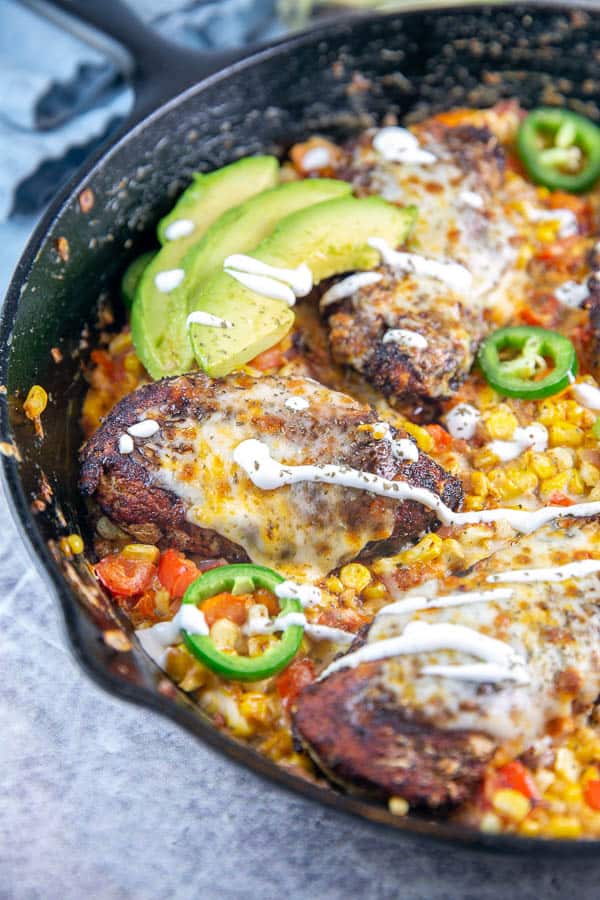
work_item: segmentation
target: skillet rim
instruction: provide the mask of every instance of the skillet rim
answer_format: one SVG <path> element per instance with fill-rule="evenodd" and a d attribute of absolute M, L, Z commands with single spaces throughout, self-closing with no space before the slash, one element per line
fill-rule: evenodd
<path fill-rule="evenodd" d="M 118 677 L 103 666 L 86 650 L 77 615 L 79 604 L 36 526 L 20 477 L 18 461 L 0 453 L 0 474 L 11 515 L 37 569 L 61 606 L 65 631 L 71 651 L 84 672 L 105 691 L 125 701 L 154 710 L 200 738 L 211 747 L 268 780 L 344 814 L 357 816 L 369 825 L 415 839 L 425 837 L 464 848 L 504 853 L 568 856 L 597 854 L 600 849 L 600 839 L 586 838 L 573 840 L 527 837 L 511 834 L 489 834 L 459 825 L 418 815 L 403 817 L 394 816 L 385 806 L 314 784 L 272 762 L 252 748 L 217 730 L 193 712 L 194 705 L 189 700 L 179 704 L 160 693 Z M 86 181 L 118 151 L 146 127 L 191 96 L 255 64 L 318 41 L 332 32 L 357 28 L 365 21 L 382 21 L 418 11 L 445 12 L 467 9 L 470 13 L 524 7 L 541 11 L 573 13 L 581 10 L 600 18 L 600 9 L 594 0 L 581 0 L 575 5 L 568 5 L 562 0 L 526 0 L 522 3 L 502 0 L 468 0 L 462 3 L 457 0 L 410 0 L 398 11 L 352 15 L 340 21 L 332 19 L 318 26 L 276 41 L 186 88 L 131 125 L 126 119 L 116 133 L 87 159 L 55 197 L 35 228 L 14 270 L 0 314 L 0 385 L 7 381 L 11 337 L 21 296 L 52 226 L 71 202 L 76 199 Z M 7 400 L 0 403 L 0 438 L 12 443 Z"/>

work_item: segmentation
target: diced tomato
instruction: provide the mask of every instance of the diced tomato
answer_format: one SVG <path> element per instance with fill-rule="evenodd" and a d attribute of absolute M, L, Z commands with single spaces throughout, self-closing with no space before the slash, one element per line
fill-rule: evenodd
<path fill-rule="evenodd" d="M 249 608 L 255 603 L 255 599 L 253 595 L 249 594 L 234 595 L 227 592 L 222 592 L 208 599 L 202 603 L 202 611 L 209 627 L 210 627 L 219 619 L 226 618 L 241 626 L 246 621 Z"/>
<path fill-rule="evenodd" d="M 426 425 L 427 430 L 433 438 L 438 449 L 444 449 L 449 447 L 452 443 L 452 437 L 442 426 L 435 424 Z"/>
<path fill-rule="evenodd" d="M 557 490 L 550 493 L 548 497 L 548 501 L 550 505 L 553 505 L 566 507 L 574 505 L 575 501 L 562 492 Z"/>
<path fill-rule="evenodd" d="M 530 799 L 539 799 L 539 794 L 536 785 L 528 769 L 519 760 L 513 760 L 498 770 L 497 775 L 501 782 L 501 786 L 518 791 Z"/>
<path fill-rule="evenodd" d="M 315 680 L 315 668 L 313 662 L 307 658 L 296 659 L 282 672 L 277 676 L 276 683 L 277 691 L 286 710 L 294 703 L 303 689 Z"/>
<path fill-rule="evenodd" d="M 600 780 L 589 780 L 585 786 L 584 791 L 584 798 L 587 804 L 594 810 L 600 810 Z"/>
<path fill-rule="evenodd" d="M 520 309 L 518 314 L 519 320 L 528 325 L 535 326 L 542 326 L 545 320 L 544 317 L 527 307 L 524 307 Z"/>
<path fill-rule="evenodd" d="M 169 592 L 173 599 L 181 599 L 188 587 L 201 573 L 194 563 L 185 557 L 180 551 L 170 548 L 161 555 L 158 570 L 158 577 L 160 582 Z"/>
<path fill-rule="evenodd" d="M 102 584 L 113 594 L 125 597 L 132 597 L 142 593 L 149 585 L 157 571 L 156 566 L 148 562 L 141 561 L 124 558 L 119 554 L 112 554 L 102 559 L 95 567 L 95 571 Z"/>
<path fill-rule="evenodd" d="M 264 351 L 250 361 L 248 365 L 261 371 L 265 371 L 271 369 L 280 368 L 286 360 L 279 344 Z"/>
<path fill-rule="evenodd" d="M 155 618 L 155 592 L 152 590 L 148 590 L 143 593 L 133 608 L 133 610 L 136 614 L 145 619 Z"/>

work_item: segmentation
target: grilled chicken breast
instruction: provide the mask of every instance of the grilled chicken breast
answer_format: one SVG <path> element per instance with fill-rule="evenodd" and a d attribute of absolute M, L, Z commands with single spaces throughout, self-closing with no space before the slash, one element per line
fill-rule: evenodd
<path fill-rule="evenodd" d="M 438 493 L 447 504 L 457 509 L 462 499 L 461 484 L 422 452 L 411 462 L 397 458 L 392 437 L 405 437 L 391 430 L 386 438 L 377 438 L 370 429 L 360 428 L 378 421 L 372 409 L 306 378 L 251 377 L 242 373 L 215 381 L 200 373 L 163 380 L 143 387 L 121 401 L 81 451 L 81 490 L 96 499 L 103 511 L 116 523 L 126 528 L 152 524 L 169 537 L 169 544 L 209 556 L 222 555 L 231 561 L 248 559 L 292 573 L 319 576 L 381 541 L 398 545 L 435 526 L 435 516 L 413 501 L 398 503 L 335 485 L 303 483 L 268 491 L 258 489 L 233 459 L 234 449 L 246 439 L 258 439 L 267 444 L 275 459 L 290 465 L 336 463 L 427 488 Z M 132 452 L 129 436 L 121 440 L 133 424 L 151 420 L 149 437 L 136 437 Z"/>
<path fill-rule="evenodd" d="M 320 768 L 351 790 L 365 790 L 384 795 L 400 795 L 412 803 L 435 807 L 464 800 L 474 788 L 494 750 L 501 744 L 516 756 L 528 749 L 548 731 L 549 723 L 567 715 L 586 715 L 600 692 L 600 572 L 564 571 L 556 568 L 574 560 L 600 560 L 600 536 L 596 522 L 564 521 L 524 537 L 476 566 L 465 577 L 427 583 L 403 596 L 400 606 L 379 612 L 363 641 L 370 647 L 422 624 L 466 627 L 473 632 L 476 647 L 490 637 L 502 642 L 525 669 L 516 677 L 474 679 L 481 663 L 477 656 L 458 649 L 439 649 L 391 657 L 343 668 L 344 659 L 335 663 L 330 674 L 303 690 L 294 717 L 295 731 Z M 459 593 L 488 591 L 487 599 L 444 606 L 442 598 Z M 437 674 L 424 671 L 430 666 L 443 667 Z M 470 670 L 446 667 L 468 666 Z"/>
<path fill-rule="evenodd" d="M 470 370 L 478 343 L 485 332 L 483 313 L 491 304 L 516 253 L 510 242 L 515 230 L 507 217 L 502 191 L 504 180 L 504 152 L 496 136 L 487 126 L 467 124 L 452 127 L 437 118 L 416 127 L 423 151 L 436 157 L 432 163 L 422 164 L 387 160 L 368 139 L 355 147 L 343 175 L 353 181 L 358 193 L 377 193 L 394 202 L 418 206 L 417 222 L 408 249 L 438 262 L 451 260 L 463 266 L 471 277 L 469 287 L 459 290 L 440 278 L 421 272 L 407 272 L 388 267 L 378 270 L 385 278 L 376 284 L 357 290 L 338 303 L 327 302 L 320 308 L 329 328 L 329 338 L 333 359 L 357 370 L 390 400 L 402 403 L 410 395 L 429 401 L 450 396 Z M 415 345 L 393 339 L 394 330 L 412 331 L 426 340 Z"/>

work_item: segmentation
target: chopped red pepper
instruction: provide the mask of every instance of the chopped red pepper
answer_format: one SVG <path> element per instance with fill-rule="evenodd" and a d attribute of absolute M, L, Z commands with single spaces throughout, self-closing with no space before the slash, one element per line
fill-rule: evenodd
<path fill-rule="evenodd" d="M 158 570 L 158 578 L 162 585 L 166 588 L 173 599 L 178 599 L 182 598 L 187 588 L 200 574 L 198 567 L 190 560 L 185 557 L 180 551 L 170 548 L 161 555 Z"/>
<path fill-rule="evenodd" d="M 307 658 L 294 660 L 288 667 L 277 676 L 276 683 L 276 688 L 285 709 L 289 710 L 290 706 L 294 703 L 304 688 L 311 684 L 315 679 L 315 668 L 313 662 Z"/>
<path fill-rule="evenodd" d="M 600 810 L 600 780 L 589 780 L 585 786 L 584 791 L 584 798 L 587 804 L 594 810 Z"/>
<path fill-rule="evenodd" d="M 444 449 L 451 446 L 453 440 L 450 434 L 441 426 L 437 424 L 431 424 L 426 426 L 426 428 L 434 440 L 438 449 Z"/>
<path fill-rule="evenodd" d="M 156 573 L 156 566 L 148 562 L 125 558 L 119 554 L 112 554 L 99 561 L 95 567 L 95 571 L 102 584 L 113 594 L 125 597 L 132 597 L 142 593 L 149 585 Z"/>
<path fill-rule="evenodd" d="M 503 787 L 510 788 L 519 792 L 530 799 L 539 799 L 539 794 L 537 788 L 529 770 L 519 760 L 513 760 L 498 770 L 497 775 L 500 780 Z"/>
<path fill-rule="evenodd" d="M 574 505 L 575 501 L 562 492 L 557 490 L 550 493 L 548 497 L 548 501 L 550 505 L 553 505 L 566 507 Z"/>

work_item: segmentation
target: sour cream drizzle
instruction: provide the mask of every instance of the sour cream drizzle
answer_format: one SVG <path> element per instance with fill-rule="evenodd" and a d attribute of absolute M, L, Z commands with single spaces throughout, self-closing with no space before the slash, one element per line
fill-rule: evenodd
<path fill-rule="evenodd" d="M 472 275 L 465 267 L 458 263 L 451 261 L 443 261 L 426 257 L 419 254 L 396 251 L 391 248 L 385 239 L 376 237 L 369 237 L 366 242 L 379 252 L 384 263 L 395 270 L 422 276 L 426 276 L 445 283 L 453 290 L 459 293 L 466 293 L 472 285 Z"/>
<path fill-rule="evenodd" d="M 434 154 L 421 148 L 418 139 L 409 130 L 395 126 L 389 126 L 378 130 L 373 139 L 373 147 L 386 161 L 420 165 L 430 165 L 436 162 L 436 158 Z"/>
<path fill-rule="evenodd" d="M 557 300 L 564 305 L 573 308 L 579 307 L 584 300 L 588 298 L 590 293 L 586 282 L 581 283 L 571 280 L 569 280 L 558 287 L 554 293 Z"/>
<path fill-rule="evenodd" d="M 320 676 L 321 680 L 344 668 L 353 668 L 361 664 L 398 656 L 411 655 L 447 650 L 452 650 L 473 656 L 485 662 L 477 664 L 459 665 L 431 665 L 422 667 L 420 675 L 437 675 L 465 680 L 483 682 L 512 681 L 523 686 L 530 681 L 525 659 L 508 644 L 465 626 L 446 623 L 429 624 L 417 620 L 408 624 L 400 636 L 366 644 L 358 650 L 341 657 L 329 665 Z"/>
<path fill-rule="evenodd" d="M 595 411 L 600 410 L 600 389 L 593 385 L 583 382 L 572 384 L 570 389 L 576 399 L 582 406 Z"/>
<path fill-rule="evenodd" d="M 159 423 L 151 419 L 145 419 L 131 426 L 126 430 L 131 437 L 142 438 L 148 438 L 157 433 L 160 429 Z"/>
<path fill-rule="evenodd" d="M 253 276 L 256 284 L 261 284 L 265 287 L 264 283 L 256 280 L 262 277 L 288 288 L 292 293 L 293 297 L 292 302 L 288 301 L 292 306 L 296 298 L 303 297 L 311 292 L 313 285 L 313 278 L 311 270 L 305 262 L 294 268 L 284 268 L 272 266 L 245 254 L 233 254 L 226 258 L 223 265 L 225 272 L 247 286 L 251 286 L 248 281 L 238 276 L 241 274 L 247 276 Z M 274 290 L 274 287 L 266 287 L 270 290 Z M 266 296 L 274 296 L 272 293 Z"/>
<path fill-rule="evenodd" d="M 379 618 L 388 615 L 396 616 L 423 610 L 445 608 L 484 602 L 497 601 L 509 599 L 513 596 L 514 590 L 507 588 L 500 588 L 486 591 L 478 591 L 458 593 L 438 597 L 412 596 L 387 605 L 381 608 L 375 618 Z"/>
<path fill-rule="evenodd" d="M 376 440 L 385 440 L 391 444 L 392 455 L 398 460 L 416 462 L 419 457 L 419 451 L 417 446 L 414 442 L 407 438 L 395 439 L 392 434 L 390 425 L 386 422 L 377 422 L 372 425 L 371 433 Z"/>
<path fill-rule="evenodd" d="M 493 583 L 502 582 L 514 583 L 543 582 L 560 582 L 575 578 L 581 578 L 600 571 L 600 559 L 587 559 L 573 562 L 558 567 L 525 569 L 521 570 L 512 570 L 491 574 L 486 580 Z"/>
<path fill-rule="evenodd" d="M 383 277 L 381 273 L 370 271 L 368 272 L 361 272 L 351 275 L 335 284 L 325 292 L 320 301 L 321 308 L 336 302 L 352 295 L 363 287 L 379 282 Z"/>
<path fill-rule="evenodd" d="M 233 323 L 230 321 L 206 312 L 204 311 L 194 311 L 187 316 L 186 323 L 186 328 L 189 329 L 193 324 L 212 327 L 225 328 L 229 328 L 233 327 Z"/>
<path fill-rule="evenodd" d="M 267 616 L 261 617 L 255 617 L 242 628 L 245 635 L 270 634 L 283 631 L 289 627 L 296 626 L 302 626 L 307 634 L 318 641 L 325 640 L 348 644 L 353 642 L 355 634 L 336 628 L 315 624 L 308 622 L 304 613 L 293 612 L 278 616 L 273 622 Z"/>
<path fill-rule="evenodd" d="M 426 349 L 428 346 L 428 341 L 421 335 L 414 331 L 407 329 L 389 329 L 384 335 L 381 342 L 385 344 L 392 342 L 406 347 L 418 349 Z"/>
<path fill-rule="evenodd" d="M 481 417 L 480 412 L 473 406 L 469 404 L 463 403 L 452 408 L 446 416 L 446 425 L 451 436 L 457 439 L 463 439 L 468 440 L 472 438 L 476 431 L 477 425 Z"/>
<path fill-rule="evenodd" d="M 195 224 L 192 220 L 184 219 L 179 219 L 170 223 L 165 230 L 165 236 L 167 240 L 172 241 L 189 235 L 195 230 Z"/>
<path fill-rule="evenodd" d="M 348 467 L 331 464 L 322 466 L 312 465 L 282 465 L 272 458 L 268 445 L 256 439 L 250 439 L 240 443 L 235 449 L 233 455 L 234 460 L 246 473 L 255 486 L 262 490 L 274 490 L 283 486 L 306 482 L 330 484 L 362 490 L 391 499 L 415 501 L 434 511 L 443 524 L 456 526 L 504 521 L 521 533 L 529 533 L 552 521 L 567 517 L 588 517 L 600 514 L 600 501 L 586 502 L 567 507 L 548 506 L 535 510 L 525 510 L 505 508 L 465 512 L 454 512 L 434 493 L 426 489 L 413 486 L 403 481 L 393 481 L 371 473 Z"/>
<path fill-rule="evenodd" d="M 487 446 L 503 463 L 519 457 L 526 449 L 532 448 L 538 452 L 543 452 L 547 448 L 549 435 L 545 426 L 539 423 L 535 423 L 529 426 L 516 428 L 510 441 L 500 440 L 491 441 Z"/>
<path fill-rule="evenodd" d="M 156 288 L 162 293 L 169 293 L 178 287 L 184 279 L 185 275 L 185 271 L 181 268 L 176 268 L 178 269 L 166 270 L 156 274 L 154 280 Z"/>
<path fill-rule="evenodd" d="M 143 649 L 162 669 L 165 665 L 168 648 L 179 641 L 181 631 L 184 630 L 193 635 L 200 635 L 205 636 L 209 634 L 209 629 L 203 613 L 194 604 L 182 604 L 179 610 L 172 620 L 159 623 L 149 628 L 136 630 L 136 635 Z"/>
<path fill-rule="evenodd" d="M 275 593 L 278 598 L 289 598 L 298 600 L 303 607 L 312 606 L 318 604 L 322 598 L 321 591 L 317 586 L 302 584 L 287 580 L 276 586 Z"/>

